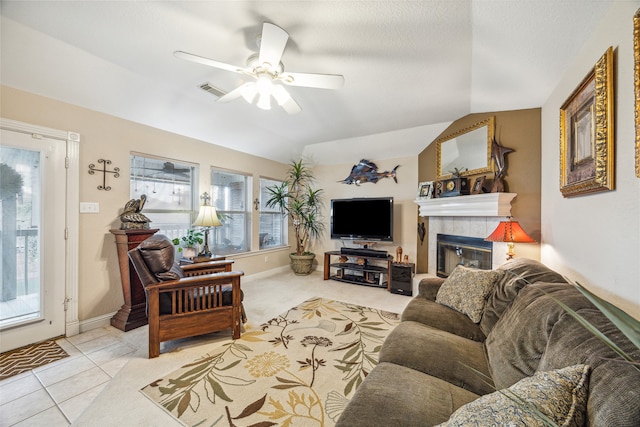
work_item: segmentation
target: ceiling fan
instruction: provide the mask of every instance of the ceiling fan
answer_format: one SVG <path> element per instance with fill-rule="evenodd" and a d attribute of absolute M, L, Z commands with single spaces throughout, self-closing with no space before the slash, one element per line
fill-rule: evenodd
<path fill-rule="evenodd" d="M 302 110 L 283 85 L 329 89 L 341 89 L 344 84 L 344 77 L 340 75 L 285 72 L 281 60 L 289 35 L 285 30 L 273 24 L 264 22 L 262 34 L 258 40 L 259 52 L 250 56 L 247 60 L 246 67 L 235 66 L 182 51 L 177 51 L 173 54 L 178 58 L 253 77 L 255 81 L 245 83 L 219 98 L 216 102 L 229 102 L 241 97 L 251 104 L 257 98 L 256 106 L 267 110 L 271 108 L 271 96 L 288 114 L 296 114 Z"/>

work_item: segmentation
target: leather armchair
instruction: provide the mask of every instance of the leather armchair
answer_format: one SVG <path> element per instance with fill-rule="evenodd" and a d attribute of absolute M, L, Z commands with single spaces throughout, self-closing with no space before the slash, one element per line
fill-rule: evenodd
<path fill-rule="evenodd" d="M 242 304 L 242 292 L 240 286 L 240 277 L 245 273 L 231 270 L 233 260 L 203 262 L 181 267 L 174 260 L 175 249 L 170 239 L 163 235 L 154 235 L 145 240 L 137 247 L 129 251 L 129 258 L 144 287 L 147 300 L 147 313 L 149 325 L 149 358 L 159 356 L 161 342 L 219 331 L 231 328 L 234 339 L 239 339 L 241 331 L 241 322 L 246 321 Z"/>

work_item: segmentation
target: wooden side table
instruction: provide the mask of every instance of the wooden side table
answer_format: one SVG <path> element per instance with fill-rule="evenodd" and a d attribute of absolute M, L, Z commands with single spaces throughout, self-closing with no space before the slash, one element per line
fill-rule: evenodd
<path fill-rule="evenodd" d="M 192 259 L 188 258 L 179 258 L 178 261 L 179 265 L 190 265 L 195 263 L 199 263 L 211 261 L 215 261 L 226 260 L 226 256 L 218 256 L 214 255 L 210 257 L 196 257 Z"/>
<path fill-rule="evenodd" d="M 148 322 L 146 312 L 146 298 L 143 287 L 135 271 L 128 258 L 128 251 L 135 248 L 143 241 L 157 232 L 160 229 L 121 230 L 119 229 L 113 229 L 109 231 L 114 234 L 118 257 L 124 301 L 123 305 L 111 319 L 111 325 L 125 332 L 147 324 Z"/>

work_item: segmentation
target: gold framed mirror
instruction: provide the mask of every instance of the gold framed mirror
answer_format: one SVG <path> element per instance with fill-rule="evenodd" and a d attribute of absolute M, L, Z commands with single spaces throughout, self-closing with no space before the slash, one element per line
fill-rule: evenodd
<path fill-rule="evenodd" d="M 493 171 L 491 160 L 491 148 L 494 135 L 494 128 L 495 116 L 487 119 L 452 134 L 436 140 L 436 153 L 437 157 L 436 166 L 437 180 L 449 178 L 456 169 L 460 171 L 460 176 L 467 176 L 489 172 Z"/>

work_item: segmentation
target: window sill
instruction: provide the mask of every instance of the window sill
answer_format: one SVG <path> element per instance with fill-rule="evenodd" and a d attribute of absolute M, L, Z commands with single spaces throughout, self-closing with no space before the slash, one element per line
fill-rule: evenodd
<path fill-rule="evenodd" d="M 224 255 L 228 258 L 235 258 L 233 259 L 245 258 L 258 255 L 262 255 L 268 253 L 280 252 L 285 251 L 290 251 L 292 247 L 288 245 L 286 246 L 280 246 L 266 249 L 262 249 L 255 251 L 245 252 L 234 254 Z"/>

